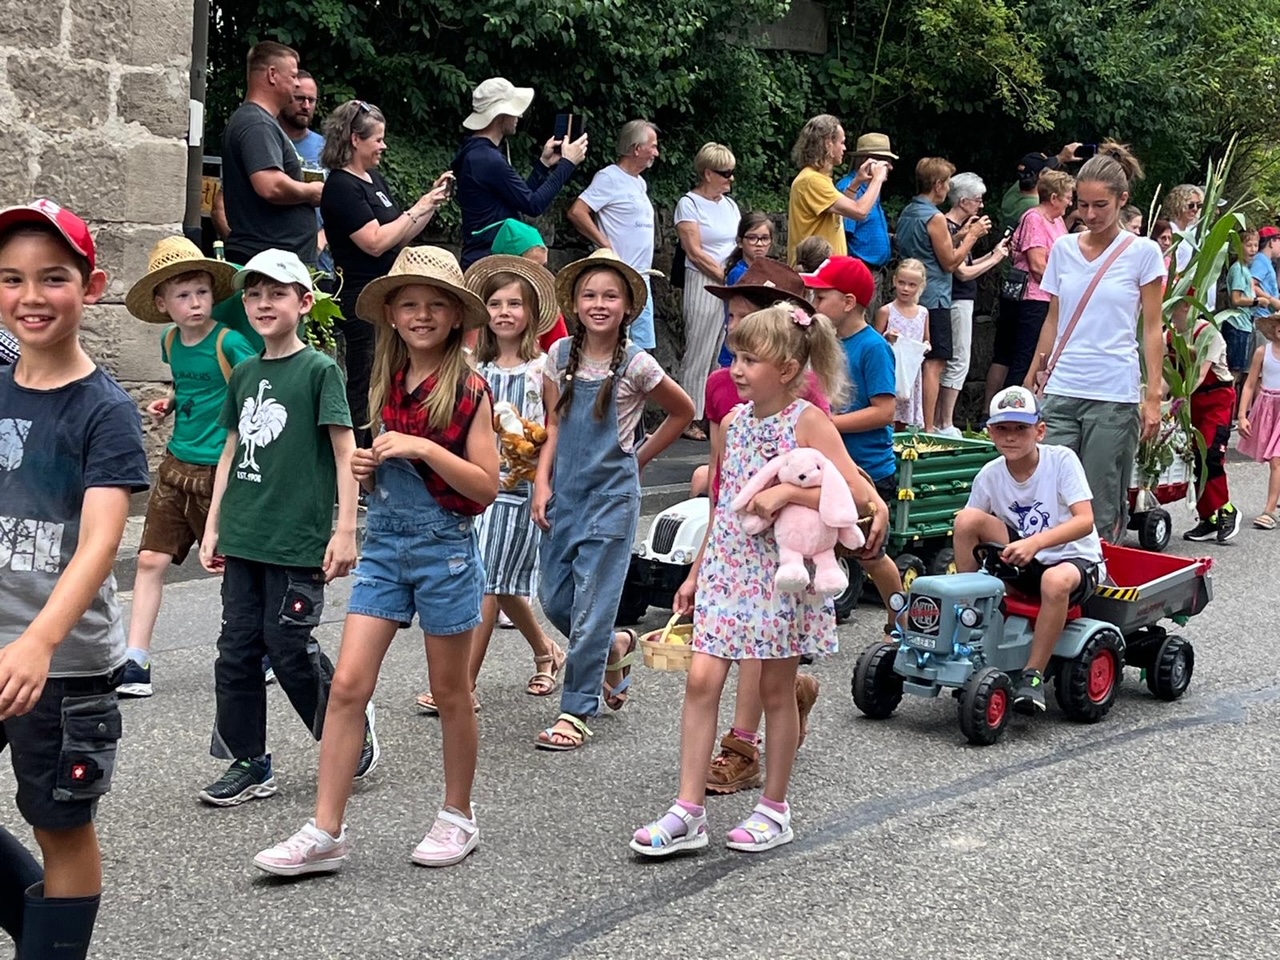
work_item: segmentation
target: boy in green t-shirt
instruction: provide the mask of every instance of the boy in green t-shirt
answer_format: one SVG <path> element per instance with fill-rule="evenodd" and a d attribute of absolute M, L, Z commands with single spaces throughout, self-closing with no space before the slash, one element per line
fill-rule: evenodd
<path fill-rule="evenodd" d="M 320 738 L 334 668 L 312 635 L 322 616 L 325 583 L 349 573 L 356 560 L 357 485 L 350 467 L 355 444 L 342 374 L 335 360 L 305 344 L 298 336 L 299 323 L 315 301 L 310 272 L 294 253 L 271 249 L 254 256 L 235 276 L 251 324 L 264 340 L 264 353 L 237 366 L 232 375 L 219 421 L 228 433 L 218 465 L 199 559 L 207 570 L 223 574 L 223 617 L 215 669 L 217 708 L 211 755 L 233 761 L 225 774 L 198 794 L 202 802 L 223 807 L 273 795 L 276 790 L 270 755 L 266 753 L 266 694 L 261 659 L 269 654 L 276 679 L 316 740 Z M 372 770 L 378 755 L 370 703 L 358 778 Z M 337 529 L 332 534 L 335 494 L 338 505 Z"/>
<path fill-rule="evenodd" d="M 147 412 L 159 420 L 174 415 L 173 433 L 148 504 L 140 547 L 128 638 L 127 661 L 119 695 L 129 697 L 152 696 L 150 653 L 152 635 L 161 603 L 165 574 L 171 562 L 181 563 L 203 534 L 213 487 L 214 471 L 227 434 L 218 421 L 233 366 L 256 353 L 243 336 L 214 321 L 213 306 L 231 296 L 235 269 L 228 263 L 204 258 L 195 244 L 183 237 L 168 237 L 159 241 L 149 256 L 148 273 L 129 290 L 125 304 L 133 316 L 147 323 L 170 324 L 161 337 L 162 354 L 174 375 L 171 395 L 148 404 Z"/>

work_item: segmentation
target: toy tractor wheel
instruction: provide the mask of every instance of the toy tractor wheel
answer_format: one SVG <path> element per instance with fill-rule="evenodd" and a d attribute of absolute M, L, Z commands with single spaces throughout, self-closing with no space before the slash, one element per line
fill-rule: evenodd
<path fill-rule="evenodd" d="M 1146 513 L 1142 520 L 1138 533 L 1139 543 L 1142 549 L 1157 552 L 1163 551 L 1167 546 L 1171 538 L 1172 530 L 1172 523 L 1170 515 L 1166 510 L 1157 508 Z"/>
<path fill-rule="evenodd" d="M 993 667 L 986 667 L 972 674 L 961 690 L 958 704 L 959 724 L 962 732 L 971 744 L 984 746 L 996 743 L 1008 722 L 1013 702 L 1013 687 L 1008 675 Z"/>
<path fill-rule="evenodd" d="M 1121 677 L 1124 646 L 1123 638 L 1113 629 L 1107 628 L 1094 634 L 1077 657 L 1061 664 L 1055 682 L 1055 692 L 1058 703 L 1068 717 L 1076 722 L 1093 723 L 1102 719 L 1112 707 Z"/>
<path fill-rule="evenodd" d="M 850 557 L 837 555 L 837 562 L 848 578 L 848 587 L 833 599 L 834 610 L 837 623 L 844 623 L 851 617 L 859 602 L 865 585 L 866 575 L 860 563 Z"/>
<path fill-rule="evenodd" d="M 852 694 L 855 704 L 864 715 L 875 720 L 887 719 L 900 703 L 903 695 L 903 679 L 894 669 L 894 662 L 898 649 L 897 643 L 878 641 L 866 648 L 859 656 L 852 681 Z"/>
<path fill-rule="evenodd" d="M 1177 635 L 1170 635 L 1164 641 L 1147 671 L 1146 680 L 1148 688 L 1156 698 L 1166 701 L 1174 701 L 1184 693 L 1191 680 L 1194 667 L 1194 649 L 1190 642 Z"/>
<path fill-rule="evenodd" d="M 915 580 L 926 573 L 926 567 L 922 559 L 915 554 L 903 553 L 896 558 L 896 565 L 902 581 L 904 591 L 909 592 Z"/>
<path fill-rule="evenodd" d="M 647 613 L 649 605 L 649 598 L 646 590 L 629 582 L 624 585 L 623 591 L 615 617 L 615 625 L 624 626 L 638 623 Z"/>
<path fill-rule="evenodd" d="M 949 575 L 957 572 L 954 548 L 944 547 L 935 554 L 929 566 L 929 575 Z"/>

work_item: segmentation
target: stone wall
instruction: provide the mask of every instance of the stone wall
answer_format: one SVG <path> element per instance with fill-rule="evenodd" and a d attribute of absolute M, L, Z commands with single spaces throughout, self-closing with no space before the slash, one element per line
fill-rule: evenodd
<path fill-rule="evenodd" d="M 148 252 L 159 237 L 180 232 L 185 205 L 189 84 L 193 5 L 182 0 L 0 0 L 0 205 L 7 206 L 45 195 L 87 219 L 96 238 L 99 262 L 112 276 L 105 302 L 87 311 L 84 329 L 85 347 L 141 401 L 160 395 L 169 370 L 159 359 L 158 329 L 129 317 L 122 303 L 128 287 L 145 272 Z M 153 452 L 162 441 L 152 435 Z"/>

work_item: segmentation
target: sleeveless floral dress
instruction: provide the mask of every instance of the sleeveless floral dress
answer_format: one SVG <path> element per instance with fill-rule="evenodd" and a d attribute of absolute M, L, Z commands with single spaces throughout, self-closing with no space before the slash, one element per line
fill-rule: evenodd
<path fill-rule="evenodd" d="M 710 537 L 698 577 L 692 645 L 696 651 L 725 659 L 782 659 L 804 655 L 830 655 L 838 649 L 833 605 L 809 587 L 802 594 L 775 590 L 773 580 L 779 565 L 778 549 L 772 528 L 757 535 L 748 535 L 742 527 L 742 515 L 732 509 L 732 502 L 749 480 L 772 458 L 797 446 L 795 426 L 809 402 L 797 399 L 774 416 L 758 419 L 750 402 L 740 405 L 726 432 L 719 497 L 713 511 Z"/>

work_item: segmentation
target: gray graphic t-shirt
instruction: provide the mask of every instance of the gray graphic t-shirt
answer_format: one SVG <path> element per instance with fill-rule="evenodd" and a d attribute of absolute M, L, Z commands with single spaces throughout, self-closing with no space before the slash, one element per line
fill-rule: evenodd
<path fill-rule="evenodd" d="M 149 478 L 140 417 L 135 403 L 109 375 L 99 368 L 85 378 L 53 390 L 31 390 L 15 384 L 13 367 L 0 368 L 0 649 L 17 640 L 43 608 L 78 546 L 84 490 L 94 487 L 119 487 L 135 492 L 149 488 Z M 125 658 L 125 638 L 113 574 L 108 576 L 86 613 L 54 652 L 50 677 L 89 676 L 110 673 Z"/>

